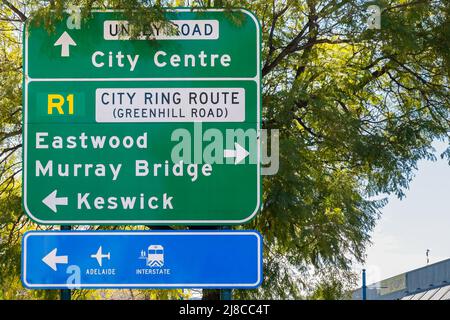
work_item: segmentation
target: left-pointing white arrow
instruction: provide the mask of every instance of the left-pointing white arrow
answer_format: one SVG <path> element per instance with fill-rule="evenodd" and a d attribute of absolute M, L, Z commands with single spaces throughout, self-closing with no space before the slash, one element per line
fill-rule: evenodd
<path fill-rule="evenodd" d="M 76 44 L 75 42 L 67 32 L 65 31 L 58 39 L 54 44 L 54 46 L 61 46 L 61 56 L 64 57 L 69 57 L 70 55 L 70 50 L 69 46 L 76 46 Z"/>
<path fill-rule="evenodd" d="M 55 248 L 42 259 L 42 261 L 55 271 L 57 271 L 57 264 L 67 264 L 68 262 L 68 256 L 57 256 L 57 248 Z"/>
<path fill-rule="evenodd" d="M 66 197 L 57 197 L 57 191 L 56 189 L 41 201 L 54 212 L 57 213 L 57 206 L 60 205 L 67 205 L 68 203 L 68 198 Z"/>

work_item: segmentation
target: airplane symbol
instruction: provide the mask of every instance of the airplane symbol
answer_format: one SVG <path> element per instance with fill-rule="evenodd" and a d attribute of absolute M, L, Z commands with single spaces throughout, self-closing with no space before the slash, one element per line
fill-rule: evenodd
<path fill-rule="evenodd" d="M 102 259 L 104 258 L 108 258 L 106 259 L 110 260 L 110 253 L 104 254 L 102 252 L 102 246 L 100 246 L 96 254 L 93 254 L 89 257 L 97 259 L 97 261 L 100 267 L 102 267 Z"/>

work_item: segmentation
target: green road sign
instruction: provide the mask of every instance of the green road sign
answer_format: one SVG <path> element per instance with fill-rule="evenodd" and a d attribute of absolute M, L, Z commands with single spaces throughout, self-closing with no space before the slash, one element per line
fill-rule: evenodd
<path fill-rule="evenodd" d="M 188 8 L 165 12 L 177 32 L 169 31 L 156 24 L 131 37 L 132 27 L 120 11 L 94 11 L 91 18 L 81 23 L 78 29 L 69 23 L 70 17 L 54 24 L 56 30 L 51 32 L 29 23 L 24 42 L 24 146 L 23 203 L 25 211 L 35 222 L 45 224 L 241 224 L 250 220 L 260 210 L 260 174 L 260 28 L 257 20 L 249 11 L 237 10 L 232 13 L 221 10 L 192 11 Z"/>

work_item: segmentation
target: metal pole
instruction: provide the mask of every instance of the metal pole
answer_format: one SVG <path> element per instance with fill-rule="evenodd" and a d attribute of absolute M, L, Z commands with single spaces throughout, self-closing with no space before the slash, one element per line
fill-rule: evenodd
<path fill-rule="evenodd" d="M 232 300 L 232 289 L 221 289 L 220 292 L 220 300 Z"/>
<path fill-rule="evenodd" d="M 367 291 L 366 280 L 366 269 L 363 269 L 362 272 L 362 300 L 367 300 L 366 289 Z"/>
<path fill-rule="evenodd" d="M 60 292 L 60 300 L 71 300 L 71 290 L 69 289 L 61 289 Z M 67 226 L 61 225 L 60 228 L 61 231 L 66 230 L 71 230 L 71 226 Z"/>

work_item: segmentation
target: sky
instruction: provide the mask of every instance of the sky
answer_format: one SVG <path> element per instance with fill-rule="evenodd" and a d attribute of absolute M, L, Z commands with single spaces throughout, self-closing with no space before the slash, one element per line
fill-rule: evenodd
<path fill-rule="evenodd" d="M 364 267 L 367 271 L 367 283 L 369 284 L 427 265 L 426 249 L 430 249 L 430 263 L 450 258 L 450 166 L 447 161 L 439 156 L 448 144 L 441 142 L 437 142 L 433 144 L 436 151 L 437 162 L 423 160 L 418 163 L 418 170 L 408 189 L 405 193 L 406 197 L 400 200 L 394 196 L 389 197 L 389 203 L 381 210 L 382 214 L 372 234 L 372 244 L 367 250 L 367 258 Z M 360 272 L 362 265 L 355 266 L 355 271 Z"/>

